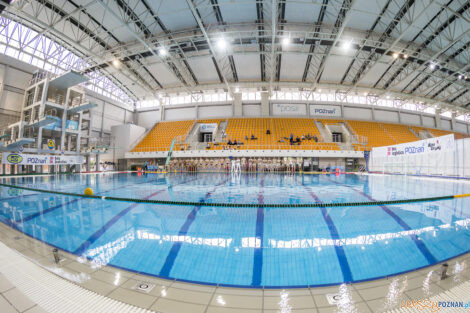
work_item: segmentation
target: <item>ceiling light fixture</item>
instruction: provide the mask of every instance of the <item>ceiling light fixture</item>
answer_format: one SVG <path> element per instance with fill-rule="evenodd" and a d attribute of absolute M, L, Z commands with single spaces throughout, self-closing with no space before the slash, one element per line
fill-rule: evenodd
<path fill-rule="evenodd" d="M 407 53 L 406 55 L 405 53 L 403 56 L 404 59 L 407 59 L 408 57 Z"/>
<path fill-rule="evenodd" d="M 167 55 L 168 51 L 163 47 L 161 47 L 160 49 L 159 47 L 158 54 L 162 57 L 163 57 Z"/>
<path fill-rule="evenodd" d="M 290 39 L 288 37 L 284 37 L 282 40 L 282 45 L 283 45 L 285 46 L 290 44 Z"/>
<path fill-rule="evenodd" d="M 227 43 L 225 39 L 221 38 L 217 41 L 217 47 L 221 50 L 225 50 L 227 47 Z"/>
<path fill-rule="evenodd" d="M 392 56 L 395 60 L 396 59 L 399 57 L 399 54 L 395 52 L 395 53 L 392 54 Z"/>
<path fill-rule="evenodd" d="M 344 41 L 342 45 L 342 49 L 343 48 L 347 50 L 351 48 L 352 46 L 352 40 L 348 40 L 350 41 Z"/>
<path fill-rule="evenodd" d="M 115 59 L 112 61 L 112 65 L 117 68 L 119 68 L 121 64 L 120 60 L 119 59 Z"/>

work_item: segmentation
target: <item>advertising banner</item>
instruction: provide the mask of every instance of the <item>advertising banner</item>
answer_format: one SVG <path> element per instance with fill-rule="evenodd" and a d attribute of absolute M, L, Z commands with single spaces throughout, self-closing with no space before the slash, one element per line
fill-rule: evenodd
<path fill-rule="evenodd" d="M 374 157 L 385 157 L 390 158 L 407 155 L 414 155 L 435 152 L 450 151 L 455 149 L 454 135 L 450 134 L 445 136 L 438 137 L 407 143 L 390 146 L 381 147 L 375 148 L 372 150 Z"/>
<path fill-rule="evenodd" d="M 201 124 L 199 129 L 200 133 L 214 133 L 212 132 L 216 131 L 218 124 L 216 123 L 209 123 L 207 124 Z"/>
<path fill-rule="evenodd" d="M 314 104 L 310 105 L 310 115 L 313 116 L 336 117 L 341 117 L 341 108 L 340 106 L 328 105 L 321 105 Z"/>
<path fill-rule="evenodd" d="M 307 115 L 306 105 L 304 104 L 273 104 L 273 115 L 281 116 L 286 115 L 290 115 L 303 116 Z"/>
<path fill-rule="evenodd" d="M 83 156 L 79 155 L 70 156 L 60 155 L 39 155 L 31 154 L 15 153 L 3 152 L 2 157 L 2 164 L 8 164 L 31 165 L 62 165 L 83 164 L 84 160 Z"/>

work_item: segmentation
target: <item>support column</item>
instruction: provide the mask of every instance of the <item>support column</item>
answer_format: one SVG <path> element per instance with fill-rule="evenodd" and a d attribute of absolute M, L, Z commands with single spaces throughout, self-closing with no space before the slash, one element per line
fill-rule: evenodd
<path fill-rule="evenodd" d="M 441 128 L 441 117 L 440 115 L 442 111 L 441 109 L 436 109 L 435 114 L 435 127 L 437 128 Z"/>
<path fill-rule="evenodd" d="M 233 98 L 233 116 L 236 117 L 240 117 L 243 115 L 242 98 L 242 93 L 238 92 L 240 93 L 234 93 Z"/>
<path fill-rule="evenodd" d="M 95 169 L 96 171 L 100 171 L 100 154 L 98 153 L 96 154 L 95 165 Z"/>
<path fill-rule="evenodd" d="M 452 112 L 451 117 L 451 129 L 454 131 L 456 131 L 456 113 L 454 112 Z"/>
<path fill-rule="evenodd" d="M 86 170 L 88 173 L 91 169 L 91 159 L 90 155 L 87 155 L 86 158 Z"/>
<path fill-rule="evenodd" d="M 261 116 L 269 116 L 270 112 L 269 107 L 269 93 L 267 92 L 261 92 Z"/>

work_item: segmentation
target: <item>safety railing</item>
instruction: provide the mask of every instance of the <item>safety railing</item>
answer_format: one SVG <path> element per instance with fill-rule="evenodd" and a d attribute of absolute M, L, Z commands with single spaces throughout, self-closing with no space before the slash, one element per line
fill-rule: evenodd
<path fill-rule="evenodd" d="M 254 144 L 251 142 L 246 143 L 246 142 L 234 144 L 222 143 L 215 143 L 211 142 L 205 144 L 207 145 L 200 151 L 215 150 L 308 150 L 348 151 L 358 151 L 358 149 L 353 146 L 343 146 L 341 149 L 337 143 L 323 143 L 323 142 L 304 144 L 290 144 L 288 140 L 286 143 L 272 144 Z M 138 153 L 141 152 L 160 152 L 169 151 L 169 147 L 143 147 L 139 148 L 134 148 L 132 152 Z M 189 145 L 185 144 L 177 143 L 175 147 L 174 151 L 184 151 L 189 149 Z M 257 140 L 249 140 L 253 142 Z"/>

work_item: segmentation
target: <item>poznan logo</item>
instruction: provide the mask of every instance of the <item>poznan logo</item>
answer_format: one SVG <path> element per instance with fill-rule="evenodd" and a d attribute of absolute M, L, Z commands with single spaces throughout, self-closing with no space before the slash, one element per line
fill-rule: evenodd
<path fill-rule="evenodd" d="M 11 154 L 7 156 L 8 163 L 9 162 L 13 164 L 17 164 L 22 163 L 20 162 L 24 159 L 23 158 L 21 155 L 17 154 Z"/>

